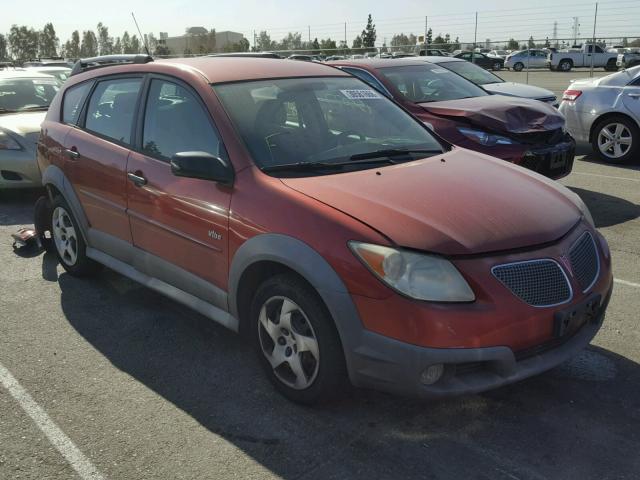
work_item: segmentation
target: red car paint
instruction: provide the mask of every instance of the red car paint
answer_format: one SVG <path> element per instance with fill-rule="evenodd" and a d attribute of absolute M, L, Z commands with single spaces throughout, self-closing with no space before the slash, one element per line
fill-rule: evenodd
<path fill-rule="evenodd" d="M 229 268 L 239 248 L 248 240 L 263 233 L 279 233 L 299 239 L 321 255 L 345 284 L 366 330 L 417 346 L 466 348 L 505 346 L 517 351 L 549 341 L 553 336 L 554 308 L 534 308 L 522 302 L 491 275 L 491 266 L 533 258 L 559 259 L 585 230 L 604 242 L 584 217 L 583 207 L 577 196 L 555 183 L 482 154 L 457 147 L 444 154 L 403 164 L 331 175 L 302 178 L 279 178 L 265 174 L 256 165 L 210 84 L 268 78 L 348 76 L 339 70 L 312 63 L 266 59 L 196 58 L 109 67 L 76 75 L 67 80 L 63 90 L 99 75 L 118 74 L 143 75 L 149 73 L 166 75 L 189 84 L 204 103 L 220 134 L 236 176 L 232 187 L 204 180 L 175 177 L 169 165 L 60 122 L 62 94 L 55 97 L 44 123 L 38 156 L 41 171 L 54 164 L 69 176 L 91 226 L 130 243 L 167 261 L 226 291 L 229 287 Z M 420 301 L 402 296 L 381 282 L 357 259 L 347 244 L 352 241 L 407 248 L 445 256 L 457 267 L 476 295 L 476 301 L 466 304 L 448 304 Z M 599 279 L 589 292 L 606 296 L 612 284 L 610 257 L 597 241 L 601 269 Z M 424 119 L 445 124 L 453 120 L 434 117 L 415 105 L 404 106 Z M 142 190 L 126 180 L 127 171 L 145 176 L 149 181 Z M 570 279 L 576 293 L 570 305 L 578 304 L 587 297 Z M 225 241 L 219 242 L 206 233 L 213 230 Z M 66 149 L 79 153 L 79 159 L 65 154 Z"/>

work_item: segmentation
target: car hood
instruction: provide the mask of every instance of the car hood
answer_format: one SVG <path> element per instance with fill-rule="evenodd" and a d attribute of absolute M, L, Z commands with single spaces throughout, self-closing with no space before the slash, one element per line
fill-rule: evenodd
<path fill-rule="evenodd" d="M 419 107 L 434 115 L 460 120 L 482 128 L 498 131 L 504 131 L 516 134 L 532 133 L 559 129 L 563 127 L 565 122 L 564 118 L 555 108 L 542 102 L 525 98 L 512 97 L 508 98 L 498 95 L 485 96 L 438 102 L 418 103 Z"/>
<path fill-rule="evenodd" d="M 512 82 L 499 82 L 495 83 L 480 85 L 486 90 L 492 93 L 501 95 L 536 99 L 554 97 L 556 96 L 552 91 L 542 88 L 530 85 Z"/>
<path fill-rule="evenodd" d="M 450 152 L 425 159 L 397 165 L 340 174 L 300 178 L 282 178 L 282 182 L 291 188 L 328 205 L 370 226 L 399 246 L 446 255 L 478 254 L 534 246 L 558 240 L 580 221 L 582 213 L 575 195 L 559 184 L 536 174 L 491 157 L 460 148 L 455 148 Z"/>
<path fill-rule="evenodd" d="M 40 131 L 40 127 L 46 116 L 46 112 L 39 112 L 8 113 L 0 114 L 0 128 L 10 131 L 20 136 L 25 137 L 30 134 L 39 133 Z"/>

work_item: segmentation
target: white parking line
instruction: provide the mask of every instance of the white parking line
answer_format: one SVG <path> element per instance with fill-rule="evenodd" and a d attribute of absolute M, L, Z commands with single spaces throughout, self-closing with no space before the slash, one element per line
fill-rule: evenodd
<path fill-rule="evenodd" d="M 0 384 L 4 386 L 25 412 L 35 422 L 38 427 L 83 480 L 104 480 L 104 477 L 100 474 L 96 468 L 73 443 L 66 435 L 51 419 L 44 410 L 44 409 L 37 404 L 30 395 L 19 383 L 11 373 L 0 363 Z"/>
<path fill-rule="evenodd" d="M 624 280 L 618 279 L 619 278 L 614 278 L 614 282 L 617 283 L 628 286 L 638 288 L 640 288 L 640 284 L 639 283 L 635 283 Z"/>
<path fill-rule="evenodd" d="M 590 176 L 606 178 L 612 179 L 625 180 L 635 182 L 640 182 L 640 179 L 636 179 L 627 177 L 614 176 L 599 174 L 580 172 L 573 171 L 572 173 L 574 174 Z"/>

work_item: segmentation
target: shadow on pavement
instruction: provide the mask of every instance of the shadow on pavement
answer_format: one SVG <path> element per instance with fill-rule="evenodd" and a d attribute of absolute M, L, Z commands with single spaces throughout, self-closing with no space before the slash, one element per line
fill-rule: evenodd
<path fill-rule="evenodd" d="M 588 207 L 592 215 L 597 228 L 607 227 L 623 223 L 640 217 L 640 206 L 621 198 L 599 192 L 573 187 L 568 187 L 574 192 L 579 195 L 584 202 Z"/>
<path fill-rule="evenodd" d="M 601 165 L 605 165 L 617 168 L 640 171 L 640 159 L 636 159 L 635 163 L 619 164 L 613 164 L 607 163 L 601 160 L 595 152 L 594 154 L 592 147 L 589 145 L 579 145 L 577 148 L 576 155 L 584 155 L 579 161 Z"/>
<path fill-rule="evenodd" d="M 30 189 L 28 190 L 0 190 L 0 226 L 19 225 L 28 225 L 33 224 L 34 205 L 39 196 L 43 194 L 45 190 L 37 189 Z"/>
<path fill-rule="evenodd" d="M 70 324 L 114 365 L 162 397 L 284 479 L 425 478 L 523 479 L 562 478 L 598 479 L 605 478 L 636 478 L 640 468 L 640 365 L 601 348 L 591 347 L 572 360 L 545 374 L 493 392 L 435 402 L 418 401 L 365 391 L 355 392 L 341 402 L 318 408 L 303 408 L 285 400 L 272 390 L 250 348 L 236 335 L 181 306 L 108 270 L 93 279 L 78 279 L 62 273 L 59 278 L 63 310 Z"/>

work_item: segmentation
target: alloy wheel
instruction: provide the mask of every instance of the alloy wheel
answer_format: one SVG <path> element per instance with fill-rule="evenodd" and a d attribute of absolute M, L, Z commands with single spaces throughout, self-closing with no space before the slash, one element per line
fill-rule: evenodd
<path fill-rule="evenodd" d="M 281 296 L 275 296 L 268 299 L 260 309 L 258 327 L 259 339 L 262 352 L 271 366 L 276 377 L 284 384 L 298 391 L 307 388 L 314 382 L 319 370 L 319 347 L 316 335 L 312 326 L 303 310 L 289 298 Z"/>
<path fill-rule="evenodd" d="M 598 147 L 601 153 L 608 158 L 617 159 L 622 157 L 628 152 L 632 145 L 632 135 L 628 127 L 621 123 L 610 123 L 603 127 L 598 134 Z"/>
<path fill-rule="evenodd" d="M 62 207 L 59 206 L 54 209 L 52 217 L 53 237 L 56 248 L 60 257 L 67 265 L 71 266 L 76 263 L 78 256 L 78 241 L 77 234 L 70 217 L 67 211 Z"/>

